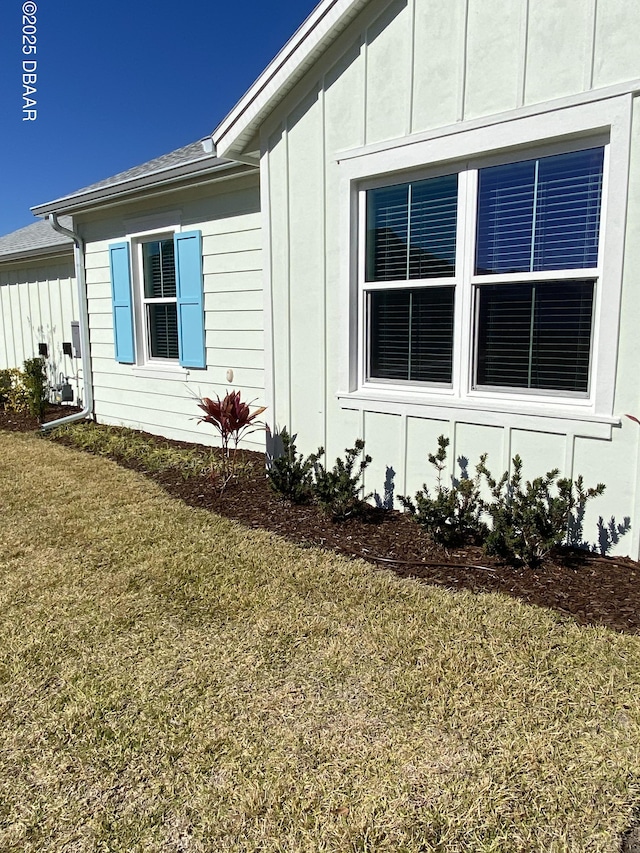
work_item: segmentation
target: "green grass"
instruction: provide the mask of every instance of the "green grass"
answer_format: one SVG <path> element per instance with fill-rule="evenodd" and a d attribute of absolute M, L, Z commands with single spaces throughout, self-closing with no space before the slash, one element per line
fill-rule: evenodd
<path fill-rule="evenodd" d="M 577 625 L 556 615 L 504 597 L 434 589 L 318 550 L 302 549 L 171 500 L 149 481 L 108 461 L 29 436 L 0 433 L 0 849 L 4 851 L 249 851 L 293 853 L 332 851 L 486 853 L 614 851 L 640 800 L 640 638 Z"/>

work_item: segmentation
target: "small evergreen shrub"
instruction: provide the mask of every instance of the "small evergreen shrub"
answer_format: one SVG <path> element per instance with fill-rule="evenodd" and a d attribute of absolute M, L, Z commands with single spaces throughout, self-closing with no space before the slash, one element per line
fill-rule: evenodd
<path fill-rule="evenodd" d="M 559 470 L 554 468 L 545 475 L 522 484 L 522 458 L 517 454 L 513 459 L 513 472 L 510 477 L 506 471 L 498 482 L 490 474 L 483 459 L 478 470 L 487 480 L 493 499 L 485 508 L 492 521 L 492 526 L 487 535 L 484 545 L 487 553 L 498 555 L 508 560 L 522 562 L 534 568 L 556 546 L 566 541 L 570 522 L 574 514 L 582 515 L 587 502 L 605 491 L 605 485 L 600 483 L 594 488 L 585 489 L 582 476 L 573 481 L 568 478 L 558 478 Z"/>
<path fill-rule="evenodd" d="M 313 498 L 313 481 L 314 465 L 324 452 L 324 448 L 319 448 L 317 454 L 311 454 L 305 459 L 302 454 L 298 454 L 295 442 L 297 435 L 291 436 L 284 427 L 279 435 L 282 446 L 282 453 L 274 458 L 267 473 L 267 478 L 272 489 L 295 504 L 302 504 L 307 503 Z"/>
<path fill-rule="evenodd" d="M 29 393 L 25 384 L 25 377 L 22 371 L 17 368 L 12 368 L 5 372 L 9 374 L 10 386 L 6 393 L 5 408 L 9 411 L 22 414 L 29 412 Z"/>
<path fill-rule="evenodd" d="M 432 537 L 438 543 L 447 546 L 456 546 L 468 541 L 479 541 L 486 535 L 487 529 L 482 519 L 484 504 L 480 494 L 480 470 L 486 460 L 486 454 L 482 456 L 476 470 L 476 476 L 472 478 L 468 476 L 464 467 L 460 479 L 452 479 L 452 487 L 445 487 L 442 481 L 445 468 L 449 441 L 443 434 L 438 437 L 438 450 L 436 454 L 428 454 L 429 461 L 437 470 L 437 484 L 433 496 L 425 484 L 415 495 L 415 502 L 409 496 L 398 496 L 400 503 Z"/>
<path fill-rule="evenodd" d="M 0 407 L 4 408 L 11 390 L 12 384 L 11 370 L 7 369 L 2 369 L 0 372 Z"/>
<path fill-rule="evenodd" d="M 25 360 L 23 367 L 24 383 L 28 396 L 28 409 L 30 414 L 41 423 L 44 419 L 45 407 L 47 401 L 48 389 L 45 368 L 45 359 L 40 356 Z"/>
<path fill-rule="evenodd" d="M 366 501 L 371 495 L 361 496 L 362 486 L 362 475 L 372 458 L 365 454 L 357 464 L 358 457 L 364 452 L 365 442 L 361 439 L 357 439 L 354 447 L 345 451 L 345 461 L 337 457 L 335 466 L 329 470 L 325 469 L 317 457 L 313 462 L 314 478 L 313 494 L 315 499 L 336 522 L 361 515 Z"/>

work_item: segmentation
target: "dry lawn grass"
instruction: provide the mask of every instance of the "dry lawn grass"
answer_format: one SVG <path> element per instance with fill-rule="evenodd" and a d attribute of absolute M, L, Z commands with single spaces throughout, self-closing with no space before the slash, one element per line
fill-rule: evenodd
<path fill-rule="evenodd" d="M 316 550 L 305 550 L 175 502 L 146 480 L 109 462 L 24 435 L 0 433 L 0 849 L 4 851 L 183 851 L 315 853 L 326 851 L 486 853 L 615 851 L 640 799 L 640 638 L 577 625 L 550 613 L 500 597 L 434 589 Z"/>

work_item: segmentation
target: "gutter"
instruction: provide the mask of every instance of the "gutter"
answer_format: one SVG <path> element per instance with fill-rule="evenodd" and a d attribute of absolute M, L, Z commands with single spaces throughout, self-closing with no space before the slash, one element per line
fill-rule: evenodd
<path fill-rule="evenodd" d="M 37 216 L 50 216 L 53 212 L 69 214 L 80 210 L 85 211 L 96 205 L 102 205 L 107 201 L 115 203 L 125 199 L 147 188 L 161 188 L 188 178 L 198 178 L 207 173 L 213 175 L 228 172 L 244 165 L 232 160 L 214 165 L 209 160 L 203 159 L 168 168 L 163 168 L 136 178 L 131 178 L 88 191 L 81 191 L 76 194 L 59 198 L 53 201 L 32 207 L 31 211 Z"/>
<path fill-rule="evenodd" d="M 41 431 L 46 432 L 61 425 L 93 417 L 93 392 L 89 334 L 89 322 L 86 286 L 84 250 L 84 242 L 79 234 L 62 226 L 58 221 L 56 213 L 49 213 L 47 217 L 50 224 L 55 231 L 73 240 L 77 283 L 81 345 L 81 358 L 83 377 L 83 397 L 84 405 L 83 410 L 41 425 Z"/>

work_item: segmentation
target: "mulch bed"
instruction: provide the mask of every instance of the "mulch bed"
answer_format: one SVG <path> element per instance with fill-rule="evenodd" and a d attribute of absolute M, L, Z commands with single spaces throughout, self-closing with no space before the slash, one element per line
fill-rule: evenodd
<path fill-rule="evenodd" d="M 627 558 L 606 558 L 583 551 L 559 549 L 537 569 L 510 565 L 486 556 L 481 547 L 469 546 L 451 551 L 435 545 L 409 516 L 397 511 L 387 511 L 371 507 L 364 518 L 336 524 L 317 507 L 292 505 L 280 499 L 270 488 L 264 474 L 264 456 L 246 451 L 241 453 L 242 462 L 254 462 L 253 473 L 228 486 L 222 496 L 208 477 L 184 480 L 177 470 L 153 475 L 131 460 L 123 463 L 153 478 L 169 493 L 192 506 L 206 509 L 238 521 L 249 527 L 268 529 L 302 546 L 320 546 L 350 557 L 358 557 L 398 574 L 453 589 L 464 588 L 477 592 L 500 592 L 534 605 L 551 608 L 584 625 L 601 625 L 627 633 L 640 633 L 640 565 Z M 0 412 L 0 429 L 31 431 L 38 427 L 30 418 Z M 51 406 L 45 421 L 71 413 L 72 408 Z M 194 446 L 149 436 L 150 440 L 165 446 Z"/>
<path fill-rule="evenodd" d="M 38 423 L 29 415 L 25 413 L 8 412 L 0 408 L 0 429 L 11 431 L 24 432 L 30 432 L 37 431 L 39 427 Z M 54 404 L 48 404 L 45 413 L 44 422 L 47 423 L 67 416 L 81 410 L 77 406 Z"/>

